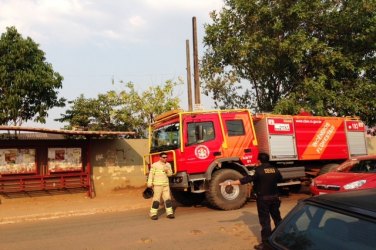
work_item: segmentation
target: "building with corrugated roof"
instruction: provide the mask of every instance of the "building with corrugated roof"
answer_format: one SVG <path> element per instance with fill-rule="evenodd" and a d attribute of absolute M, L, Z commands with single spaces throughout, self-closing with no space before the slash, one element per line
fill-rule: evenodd
<path fill-rule="evenodd" d="M 147 148 L 147 140 L 125 139 L 123 138 L 133 136 L 134 132 L 110 131 L 93 131 L 59 130 L 10 126 L 0 126 L 0 130 L 5 131 L 0 134 L 0 193 L 7 195 L 14 193 L 40 191 L 82 189 L 87 191 L 88 196 L 93 197 L 97 194 L 108 192 L 124 188 L 141 186 L 145 183 L 143 174 L 142 163 L 143 155 L 147 152 L 141 152 Z M 137 144 L 143 145 L 139 148 Z"/>

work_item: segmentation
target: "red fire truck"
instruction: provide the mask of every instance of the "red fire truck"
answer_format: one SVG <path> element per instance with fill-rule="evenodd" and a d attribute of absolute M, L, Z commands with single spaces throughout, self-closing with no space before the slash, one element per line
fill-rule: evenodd
<path fill-rule="evenodd" d="M 246 108 L 238 110 L 220 110 L 187 112 L 180 110 L 171 111 L 160 115 L 150 127 L 149 136 L 150 153 L 144 157 L 144 169 L 146 175 L 151 162 L 158 161 L 160 152 L 166 152 L 173 168 L 174 174 L 170 179 L 171 192 L 177 201 L 186 205 L 202 202 L 205 198 L 214 207 L 225 210 L 238 209 L 244 205 L 249 194 L 247 186 L 231 186 L 223 187 L 218 184 L 224 181 L 235 180 L 248 174 L 259 164 L 257 158 L 259 152 L 267 153 L 270 157 L 271 163 L 280 168 L 284 181 L 278 185 L 295 188 L 300 187 L 302 179 L 313 173 L 313 170 L 321 168 L 321 171 L 327 171 L 331 168 L 354 156 L 367 154 L 364 123 L 357 118 L 322 117 L 318 116 L 298 116 L 263 114 L 253 115 Z"/>

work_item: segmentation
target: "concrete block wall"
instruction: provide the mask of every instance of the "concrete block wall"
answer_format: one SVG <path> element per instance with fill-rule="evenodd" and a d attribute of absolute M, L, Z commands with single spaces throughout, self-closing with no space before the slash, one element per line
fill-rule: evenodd
<path fill-rule="evenodd" d="M 368 154 L 376 154 L 376 136 L 371 136 L 373 137 L 367 137 L 367 146 Z"/>
<path fill-rule="evenodd" d="M 143 156 L 148 153 L 148 140 L 144 139 L 105 139 L 92 141 L 90 151 L 91 151 L 92 179 L 94 183 L 94 188 L 96 195 L 99 195 L 123 189 L 136 188 L 145 186 L 146 179 L 143 168 Z"/>

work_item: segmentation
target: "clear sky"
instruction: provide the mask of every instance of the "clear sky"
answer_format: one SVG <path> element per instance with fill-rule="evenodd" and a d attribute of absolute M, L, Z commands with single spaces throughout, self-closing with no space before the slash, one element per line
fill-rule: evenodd
<path fill-rule="evenodd" d="M 140 92 L 146 90 L 148 86 L 159 85 L 170 79 L 176 81 L 180 76 L 186 83 L 186 39 L 190 40 L 191 62 L 191 68 L 193 73 L 192 38 L 192 17 L 197 17 L 198 41 L 198 51 L 200 56 L 204 51 L 202 40 L 204 33 L 204 23 L 210 23 L 209 13 L 213 10 L 220 10 L 223 5 L 223 0 L 113 0 L 109 1 L 91 0 L 0 0 L 0 32 L 4 33 L 9 26 L 15 26 L 25 39 L 28 35 L 34 40 L 46 54 L 46 61 L 52 64 L 53 68 L 64 77 L 63 88 L 58 90 L 60 96 L 72 101 L 82 93 L 88 99 L 111 90 L 121 90 L 123 86 L 119 81 L 135 83 Z M 46 124 L 26 123 L 25 126 L 60 128 L 64 125 L 53 120 L 66 110 L 55 108 L 50 111 Z M 186 86 L 175 89 L 175 94 L 182 100 L 181 107 L 187 109 L 187 93 Z M 211 101 L 201 95 L 204 108 L 212 108 Z M 111 84 L 114 78 L 115 85 Z"/>

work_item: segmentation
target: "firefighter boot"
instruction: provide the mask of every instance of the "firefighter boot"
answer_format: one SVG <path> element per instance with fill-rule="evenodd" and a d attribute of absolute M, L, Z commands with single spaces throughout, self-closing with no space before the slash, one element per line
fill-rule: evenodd
<path fill-rule="evenodd" d="M 175 217 L 173 211 L 172 205 L 172 201 L 170 200 L 166 200 L 165 204 L 167 216 L 167 218 L 172 219 L 176 218 Z"/>
<path fill-rule="evenodd" d="M 159 202 L 157 201 L 153 201 L 152 206 L 150 210 L 150 218 L 153 220 L 157 220 L 158 218 L 158 214 Z"/>

